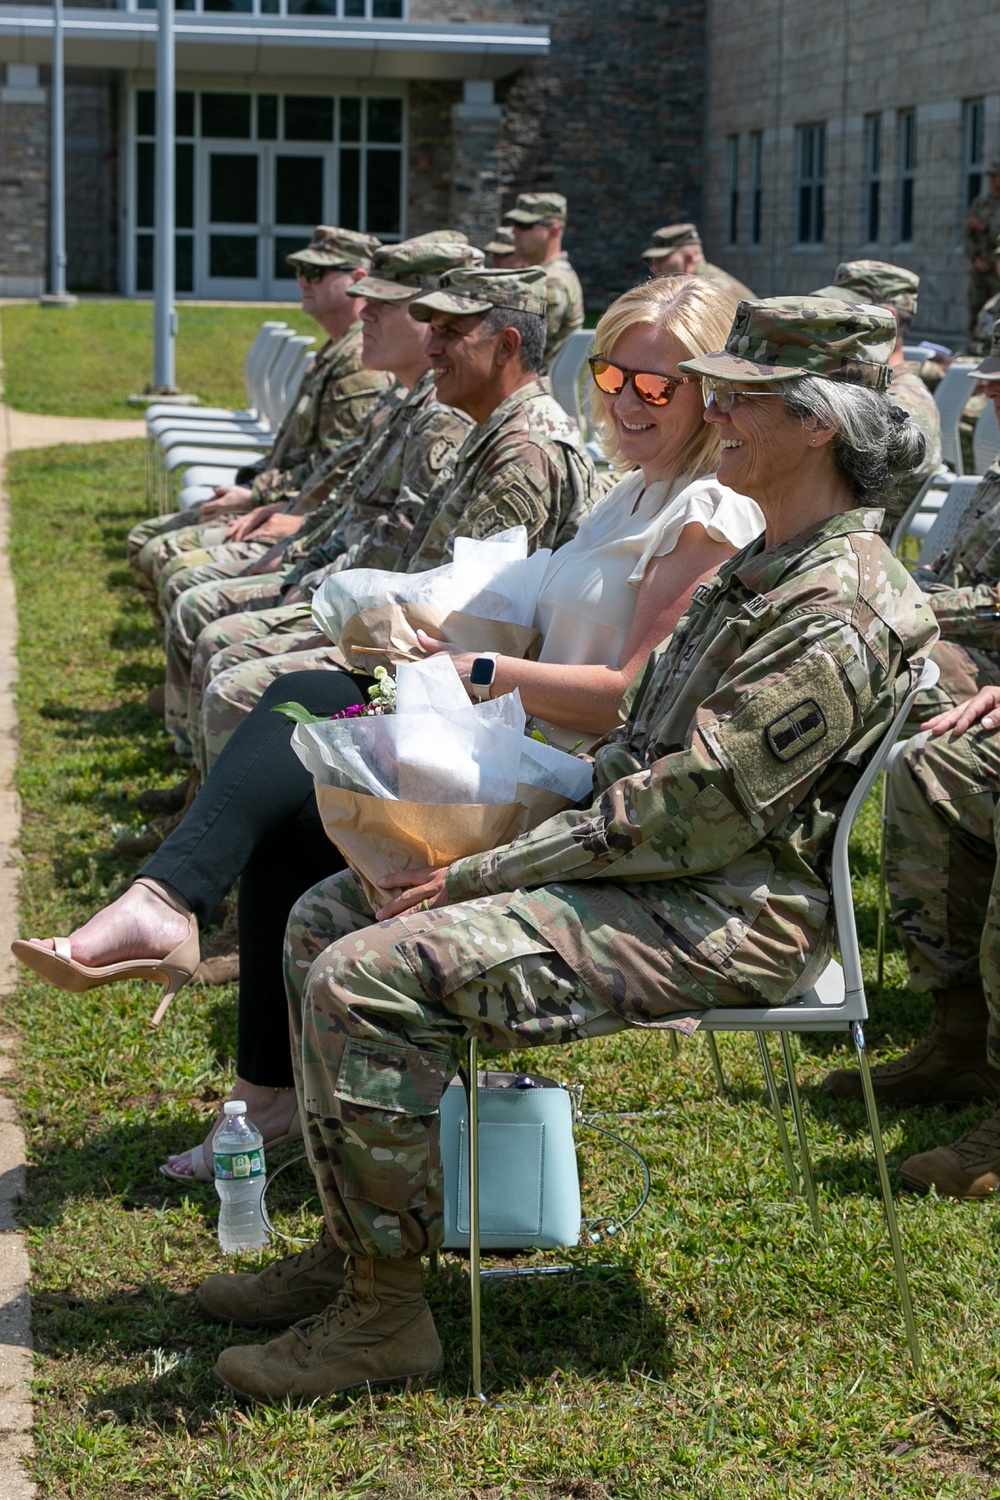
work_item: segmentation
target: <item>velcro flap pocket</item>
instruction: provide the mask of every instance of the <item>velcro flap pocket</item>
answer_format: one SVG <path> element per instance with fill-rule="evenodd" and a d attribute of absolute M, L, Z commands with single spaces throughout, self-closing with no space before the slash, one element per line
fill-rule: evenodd
<path fill-rule="evenodd" d="M 707 728 L 704 736 L 713 744 L 730 773 L 747 808 L 762 810 L 824 766 L 847 741 L 854 728 L 854 704 L 838 665 L 822 643 L 810 647 L 796 667 L 765 683 L 742 703 L 729 719 Z"/>
<path fill-rule="evenodd" d="M 442 1091 L 451 1077 L 445 1054 L 381 1041 L 352 1038 L 346 1043 L 339 1070 L 336 1089 L 337 1098 L 356 1105 L 404 1115 L 427 1116 L 438 1112 Z"/>

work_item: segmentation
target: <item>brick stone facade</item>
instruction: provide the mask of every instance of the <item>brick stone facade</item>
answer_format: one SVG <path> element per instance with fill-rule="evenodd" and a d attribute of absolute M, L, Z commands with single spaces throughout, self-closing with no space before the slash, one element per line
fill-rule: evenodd
<path fill-rule="evenodd" d="M 1000 95 L 995 64 L 1000 38 L 1000 11 L 985 6 L 974 15 L 943 0 L 887 0 L 879 6 L 858 4 L 821 8 L 801 0 L 715 0 L 711 11 L 707 173 L 703 230 L 708 254 L 763 295 L 808 291 L 826 282 L 839 260 L 867 256 L 904 264 L 922 276 L 917 328 L 961 343 L 966 327 L 965 263 L 961 251 L 961 228 L 969 191 L 969 116 L 973 104 L 982 111 L 982 161 L 1000 152 Z M 814 123 L 826 126 L 825 226 L 820 243 L 801 244 L 798 225 L 800 127 Z M 913 234 L 901 239 L 904 114 L 914 109 Z M 751 132 L 761 133 L 762 178 L 759 244 L 751 243 Z M 729 234 L 732 138 L 739 143 L 737 233 L 734 243 Z M 880 179 L 872 179 L 865 153 L 875 116 L 881 121 Z M 877 180 L 878 232 L 873 240 L 868 233 L 871 180 Z"/>
<path fill-rule="evenodd" d="M 46 260 L 49 162 L 49 142 L 47 90 L 4 88 L 0 91 L 0 295 L 37 296 L 44 288 Z"/>
<path fill-rule="evenodd" d="M 118 225 L 119 145 L 118 112 L 119 88 L 116 74 L 68 69 L 66 79 L 66 206 L 67 286 L 74 290 L 112 292 L 118 289 Z"/>

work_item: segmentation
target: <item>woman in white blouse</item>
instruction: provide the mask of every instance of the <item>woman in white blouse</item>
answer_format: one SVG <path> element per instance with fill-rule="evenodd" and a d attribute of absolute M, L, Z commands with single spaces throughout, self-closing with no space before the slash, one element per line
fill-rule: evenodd
<path fill-rule="evenodd" d="M 735 310 L 734 299 L 704 278 L 683 275 L 656 279 L 631 289 L 612 304 L 596 326 L 592 364 L 595 422 L 613 470 L 624 475 L 582 523 L 574 539 L 551 555 L 533 622 L 543 638 L 538 661 L 498 656 L 489 693 L 493 697 L 518 688 L 525 708 L 552 741 L 565 746 L 590 743 L 617 723 L 619 704 L 650 654 L 669 636 L 685 608 L 692 590 L 763 529 L 763 516 L 753 500 L 721 485 L 715 477 L 720 448 L 716 426 L 706 423 L 700 381 L 680 373 L 678 362 L 723 345 Z M 427 652 L 449 650 L 466 685 L 476 656 L 423 636 Z"/>
<path fill-rule="evenodd" d="M 519 688 L 525 707 L 550 739 L 566 746 L 587 745 L 616 724 L 620 700 L 650 654 L 671 633 L 694 587 L 764 528 L 756 503 L 720 485 L 714 477 L 720 451 L 716 425 L 706 423 L 700 381 L 680 374 L 678 361 L 723 348 L 735 311 L 735 300 L 706 279 L 680 276 L 656 279 L 623 295 L 606 312 L 595 329 L 595 415 L 609 459 L 623 476 L 580 527 L 576 538 L 554 554 L 546 571 L 535 622 L 544 639 L 538 662 L 497 657 L 491 695 Z M 186 864 L 168 885 L 142 879 L 68 938 L 61 956 L 50 942 L 17 944 L 18 958 L 64 988 L 82 990 L 120 978 L 165 976 L 176 989 L 197 963 L 197 923 L 182 885 Z M 318 819 L 311 785 L 286 741 L 283 749 L 253 761 L 232 797 L 220 797 L 211 790 L 223 767 L 217 765 L 181 826 L 204 885 L 209 870 L 218 888 L 206 907 L 209 911 L 245 870 L 281 856 L 294 862 L 304 828 Z M 241 927 L 238 1071 L 233 1097 L 244 1099 L 268 1146 L 299 1133 L 288 1045 L 286 1002 L 280 979 L 280 938 L 269 932 L 250 936 L 257 948 L 247 954 Z M 209 1141 L 169 1158 L 161 1170 L 180 1181 L 211 1179 Z M 256 821 L 267 832 L 250 851 L 227 824 L 258 803 L 274 812 Z M 450 649 L 466 683 L 475 658 L 427 638 L 427 650 Z M 323 840 L 331 872 L 341 867 L 336 851 Z M 303 874 L 301 890 L 318 878 Z M 262 702 L 250 717 L 268 711 Z"/>

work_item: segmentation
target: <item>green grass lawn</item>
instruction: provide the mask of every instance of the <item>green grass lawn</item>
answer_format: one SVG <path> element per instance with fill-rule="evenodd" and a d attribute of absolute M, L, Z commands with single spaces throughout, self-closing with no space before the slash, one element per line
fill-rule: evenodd
<path fill-rule="evenodd" d="M 1000 1269 L 997 1207 L 899 1198 L 901 1226 L 928 1363 L 911 1378 L 862 1109 L 829 1101 L 819 1080 L 847 1054 L 840 1039 L 814 1037 L 795 1043 L 826 1232 L 817 1238 L 803 1204 L 789 1199 L 752 1041 L 721 1038 L 729 1089 L 716 1090 L 704 1042 L 683 1043 L 676 1059 L 664 1037 L 634 1034 L 520 1062 L 585 1088 L 585 1104 L 643 1150 L 653 1171 L 652 1201 L 631 1229 L 613 1242 L 537 1260 L 572 1262 L 575 1275 L 487 1286 L 485 1297 L 487 1404 L 470 1399 L 465 1266 L 446 1256 L 428 1291 L 445 1347 L 446 1371 L 434 1391 L 332 1399 L 302 1408 L 243 1410 L 209 1376 L 217 1352 L 236 1336 L 200 1318 L 190 1291 L 222 1263 L 215 1240 L 216 1199 L 210 1187 L 186 1190 L 155 1173 L 168 1151 L 195 1142 L 232 1076 L 234 992 L 226 987 L 183 990 L 157 1035 L 148 1033 L 155 988 L 124 984 L 75 998 L 24 977 L 5 1017 L 21 1033 L 17 1098 L 30 1163 L 22 1218 L 32 1257 L 37 1410 L 35 1475 L 41 1497 L 207 1500 L 437 1500 L 570 1500 L 748 1500 L 981 1497 L 1000 1494 L 1000 1336 L 991 1294 Z M 142 448 L 136 443 L 14 454 L 9 471 L 21 646 L 21 794 L 24 802 L 22 932 L 65 932 L 121 888 L 133 871 L 110 852 L 115 829 L 137 822 L 135 793 L 168 780 L 165 739 L 142 701 L 161 673 L 160 637 L 122 562 L 125 531 L 141 513 Z M 586 1214 L 623 1214 L 640 1190 L 633 1163 L 586 1130 L 579 1137 Z M 873 990 L 869 1039 L 883 1056 L 904 1047 L 925 1028 L 927 1007 L 907 995 L 900 953 L 890 953 L 887 987 Z M 959 1135 L 978 1113 L 884 1112 L 891 1173 L 905 1155 Z M 870 811 L 856 845 L 858 909 L 866 945 L 874 935 L 876 822 Z M 283 1232 L 311 1234 L 317 1221 L 298 1167 L 276 1185 L 274 1215 Z"/>
<path fill-rule="evenodd" d="M 33 302 L 2 308 L 2 330 L 4 401 L 19 411 L 66 416 L 123 417 L 140 415 L 126 404 L 129 394 L 141 392 L 153 377 L 153 304 L 147 301 L 83 302 L 68 310 L 43 309 Z M 175 375 L 182 390 L 199 395 L 204 405 L 240 406 L 245 400 L 242 361 L 263 318 L 274 317 L 323 339 L 314 321 L 297 310 L 256 306 L 194 307 L 179 304 Z"/>

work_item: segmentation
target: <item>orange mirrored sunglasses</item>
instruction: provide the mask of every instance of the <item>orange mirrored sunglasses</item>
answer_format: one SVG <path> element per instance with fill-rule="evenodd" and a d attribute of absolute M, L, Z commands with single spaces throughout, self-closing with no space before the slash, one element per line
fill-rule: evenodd
<path fill-rule="evenodd" d="M 653 406 L 664 406 L 670 403 L 679 386 L 690 383 L 698 383 L 698 377 L 686 375 L 679 377 L 673 377 L 658 373 L 628 370 L 600 356 L 590 357 L 588 361 L 595 384 L 604 394 L 619 395 L 627 382 L 631 382 L 635 394 L 646 404 Z"/>

